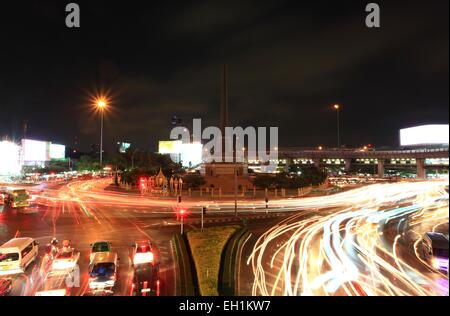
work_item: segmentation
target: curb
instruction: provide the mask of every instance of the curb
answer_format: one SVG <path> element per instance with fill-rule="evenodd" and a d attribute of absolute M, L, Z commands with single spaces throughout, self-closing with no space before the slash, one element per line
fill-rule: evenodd
<path fill-rule="evenodd" d="M 241 222 L 247 220 L 255 220 L 273 218 L 290 215 L 292 214 L 284 213 L 274 213 L 276 214 L 271 214 L 257 215 L 245 217 L 241 217 L 233 218 L 235 217 L 226 218 L 210 219 L 206 219 L 205 218 L 204 223 L 216 223 L 237 222 Z M 201 220 L 195 220 L 191 221 L 187 221 L 184 223 L 189 224 L 201 224 Z"/>
<path fill-rule="evenodd" d="M 242 241 L 246 239 L 250 234 L 247 228 L 242 228 L 233 235 L 227 243 L 222 254 L 221 263 L 219 273 L 219 282 L 218 289 L 219 295 L 224 296 L 235 296 L 236 292 L 236 285 L 238 266 L 236 263 L 237 259 L 237 255 L 242 245 Z"/>
<path fill-rule="evenodd" d="M 196 277 L 195 266 L 192 265 L 192 260 L 184 237 L 177 233 L 173 238 L 173 242 L 176 255 L 175 257 L 179 278 L 178 285 L 176 291 L 178 296 L 196 296 L 198 291 L 196 285 Z"/>

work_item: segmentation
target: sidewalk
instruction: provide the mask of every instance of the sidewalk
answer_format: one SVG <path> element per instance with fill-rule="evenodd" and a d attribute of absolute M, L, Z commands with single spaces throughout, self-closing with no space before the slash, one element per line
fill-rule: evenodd
<path fill-rule="evenodd" d="M 217 189 L 213 195 L 212 193 L 203 191 L 201 195 L 199 191 L 192 191 L 190 194 L 188 190 L 183 190 L 181 194 L 183 201 L 188 201 L 192 202 L 201 201 L 208 201 L 215 202 L 213 201 L 233 202 L 235 198 L 233 194 L 219 194 Z M 156 194 L 146 193 L 142 195 L 138 188 L 127 189 L 111 184 L 103 189 L 106 191 L 110 191 L 132 195 L 135 195 L 141 197 L 155 198 L 163 200 L 176 200 L 177 196 L 172 192 L 165 196 L 158 195 Z M 289 190 L 289 194 L 282 195 L 280 189 L 276 195 L 274 195 L 273 191 L 269 191 L 268 197 L 269 201 L 275 201 L 287 199 L 295 199 L 309 196 L 328 195 L 329 192 L 320 193 L 315 189 L 313 190 L 305 190 L 299 196 L 297 190 Z M 253 195 L 253 190 L 245 192 L 247 194 L 238 193 L 236 198 L 240 201 L 253 201 L 264 202 L 266 196 L 264 190 L 257 190 L 256 195 Z"/>

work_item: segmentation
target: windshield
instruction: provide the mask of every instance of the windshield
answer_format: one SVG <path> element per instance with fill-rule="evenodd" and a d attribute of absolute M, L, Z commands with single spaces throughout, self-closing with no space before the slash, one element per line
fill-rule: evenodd
<path fill-rule="evenodd" d="M 436 248 L 435 248 L 433 252 L 436 257 L 447 258 L 449 257 L 448 253 L 448 249 Z"/>
<path fill-rule="evenodd" d="M 27 191 L 22 189 L 23 190 L 14 190 L 13 193 L 15 196 L 26 196 L 28 195 Z"/>
<path fill-rule="evenodd" d="M 90 276 L 93 277 L 109 277 L 113 276 L 115 271 L 115 267 L 113 263 L 112 263 L 106 262 L 108 263 L 97 263 L 92 269 L 90 273 Z"/>
<path fill-rule="evenodd" d="M 57 258 L 60 259 L 68 259 L 73 257 L 73 252 L 71 251 L 62 251 L 64 252 L 60 252 L 57 254 Z"/>
<path fill-rule="evenodd" d="M 13 262 L 19 260 L 19 253 L 0 253 L 0 261 L 1 263 L 8 262 Z"/>
<path fill-rule="evenodd" d="M 95 252 L 108 252 L 109 250 L 109 245 L 106 243 L 98 243 L 94 244 L 92 251 Z"/>

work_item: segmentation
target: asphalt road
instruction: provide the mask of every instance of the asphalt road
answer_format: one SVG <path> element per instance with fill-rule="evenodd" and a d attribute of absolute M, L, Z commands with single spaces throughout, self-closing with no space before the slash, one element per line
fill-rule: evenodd
<path fill-rule="evenodd" d="M 448 192 L 443 189 L 446 183 L 421 182 L 417 183 L 378 184 L 327 196 L 309 197 L 298 199 L 280 199 L 272 202 L 267 211 L 263 201 L 238 200 L 240 218 L 268 217 L 258 221 L 246 220 L 251 235 L 242 248 L 237 282 L 239 295 L 448 295 L 448 276 L 436 272 L 421 260 L 417 252 L 417 240 L 424 232 L 433 230 L 448 233 Z M 45 246 L 53 236 L 60 240 L 69 239 L 80 255 L 79 263 L 81 279 L 80 286 L 72 289 L 71 295 L 88 295 L 88 281 L 89 245 L 96 240 L 109 240 L 120 257 L 119 278 L 113 295 L 130 295 L 133 271 L 130 261 L 131 244 L 136 240 L 149 239 L 157 245 L 161 268 L 161 295 L 176 295 L 177 282 L 172 237 L 180 228 L 175 212 L 176 205 L 173 199 L 161 199 L 120 192 L 104 190 L 110 183 L 110 179 L 49 184 L 28 188 L 41 206 L 35 214 L 23 214 L 17 210 L 5 208 L 0 216 L 0 244 L 16 236 L 33 237 Z M 206 226 L 234 222 L 234 201 L 204 201 L 192 199 L 184 202 L 182 206 L 188 210 L 188 217 L 185 222 L 187 229 L 198 228 L 201 206 L 207 204 Z M 40 263 L 14 278 L 12 295 L 33 295 L 41 282 Z M 271 218 L 271 214 L 284 215 Z"/>
<path fill-rule="evenodd" d="M 68 183 L 47 183 L 27 187 L 34 200 L 34 204 L 38 205 L 34 214 L 24 214 L 19 210 L 5 207 L 0 217 L 0 244 L 16 236 L 33 238 L 40 242 L 40 262 L 33 268 L 28 269 L 25 274 L 15 276 L 11 295 L 33 295 L 42 283 L 42 261 L 45 246 L 54 237 L 61 241 L 65 239 L 70 240 L 73 247 L 80 252 L 79 266 L 81 279 L 79 287 L 72 288 L 71 295 L 89 295 L 88 284 L 89 245 L 96 240 L 109 240 L 112 244 L 112 250 L 118 253 L 120 259 L 119 276 L 113 295 L 130 295 L 133 272 L 130 260 L 131 244 L 137 240 L 149 239 L 157 246 L 160 263 L 161 295 L 176 295 L 177 279 L 172 236 L 180 230 L 180 222 L 176 216 L 176 206 L 175 198 L 157 198 L 126 192 L 106 190 L 111 183 L 111 179 L 101 179 L 99 180 L 75 181 Z M 208 213 L 205 217 L 205 226 L 242 222 L 234 217 L 234 202 L 191 199 L 181 205 L 189 211 L 185 223 L 185 229 L 200 228 L 201 206 L 208 205 Z M 269 209 L 269 215 L 263 202 L 239 201 L 239 214 L 241 218 L 251 219 L 256 217 L 262 219 L 255 224 L 264 223 L 273 223 L 272 213 L 290 213 L 296 207 L 272 204 Z"/>
<path fill-rule="evenodd" d="M 418 242 L 424 233 L 430 231 L 442 232 L 448 236 L 448 193 L 445 189 L 447 183 L 423 182 L 375 185 L 327 197 L 321 197 L 298 200 L 298 207 L 304 209 L 287 219 L 283 219 L 271 227 L 255 227 L 249 231 L 253 234 L 245 243 L 242 251 L 239 269 L 239 295 L 448 295 L 448 275 L 435 270 L 422 259 Z"/>
<path fill-rule="evenodd" d="M 87 187 L 85 181 L 49 187 L 30 188 L 30 192 L 35 192 L 46 206 L 39 207 L 38 213 L 30 214 L 23 214 L 17 209 L 12 209 L 5 207 L 0 218 L 0 244 L 16 236 L 25 237 L 31 237 L 40 242 L 39 259 L 43 258 L 45 245 L 54 237 L 61 241 L 67 239 L 71 241 L 71 245 L 81 254 L 78 262 L 80 270 L 80 287 L 72 288 L 71 295 L 84 295 L 89 294 L 88 283 L 88 271 L 90 244 L 97 240 L 109 240 L 112 244 L 112 250 L 117 252 L 120 260 L 119 267 L 119 278 L 114 290 L 114 295 L 130 295 L 133 273 L 133 269 L 130 261 L 131 245 L 138 240 L 151 240 L 156 246 L 160 264 L 161 295 L 175 295 L 176 283 L 176 270 L 174 266 L 174 259 L 173 246 L 171 240 L 174 232 L 179 228 L 175 225 L 167 225 L 167 220 L 160 215 L 156 215 L 151 207 L 133 207 L 100 203 L 93 196 L 86 196 L 91 185 L 97 187 L 97 183 L 91 183 Z M 28 269 L 24 275 L 14 276 L 12 295 L 34 295 L 41 281 L 39 272 L 41 261 Z"/>

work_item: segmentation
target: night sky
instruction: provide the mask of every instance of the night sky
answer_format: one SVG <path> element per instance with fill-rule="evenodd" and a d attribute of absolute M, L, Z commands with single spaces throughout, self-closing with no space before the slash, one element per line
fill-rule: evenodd
<path fill-rule="evenodd" d="M 397 146 L 399 128 L 428 123 L 449 123 L 449 83 L 449 0 L 417 1 L 375 1 L 381 6 L 381 29 L 370 29 L 365 26 L 365 6 L 368 1 L 108 1 L 75 1 L 81 7 L 81 28 L 71 30 L 65 26 L 65 5 L 71 1 L 16 1 L 12 4 L 0 4 L 0 135 L 21 139 L 22 121 L 28 119 L 28 138 L 46 140 L 70 145 L 77 136 L 82 150 L 99 141 L 99 117 L 92 112 L 90 97 L 101 91 L 109 91 L 112 109 L 105 118 L 105 147 L 111 149 L 117 141 L 127 141 L 140 148 L 156 149 L 158 140 L 169 138 L 172 115 L 178 115 L 190 127 L 193 118 L 202 118 L 205 125 L 218 125 L 220 92 L 220 65 L 226 61 L 229 68 L 230 90 L 230 119 L 233 126 L 278 126 L 280 130 L 279 146 L 331 146 L 336 144 L 336 116 L 331 107 L 335 102 L 342 105 L 342 143 L 352 146 L 371 143 L 377 146 Z"/>

